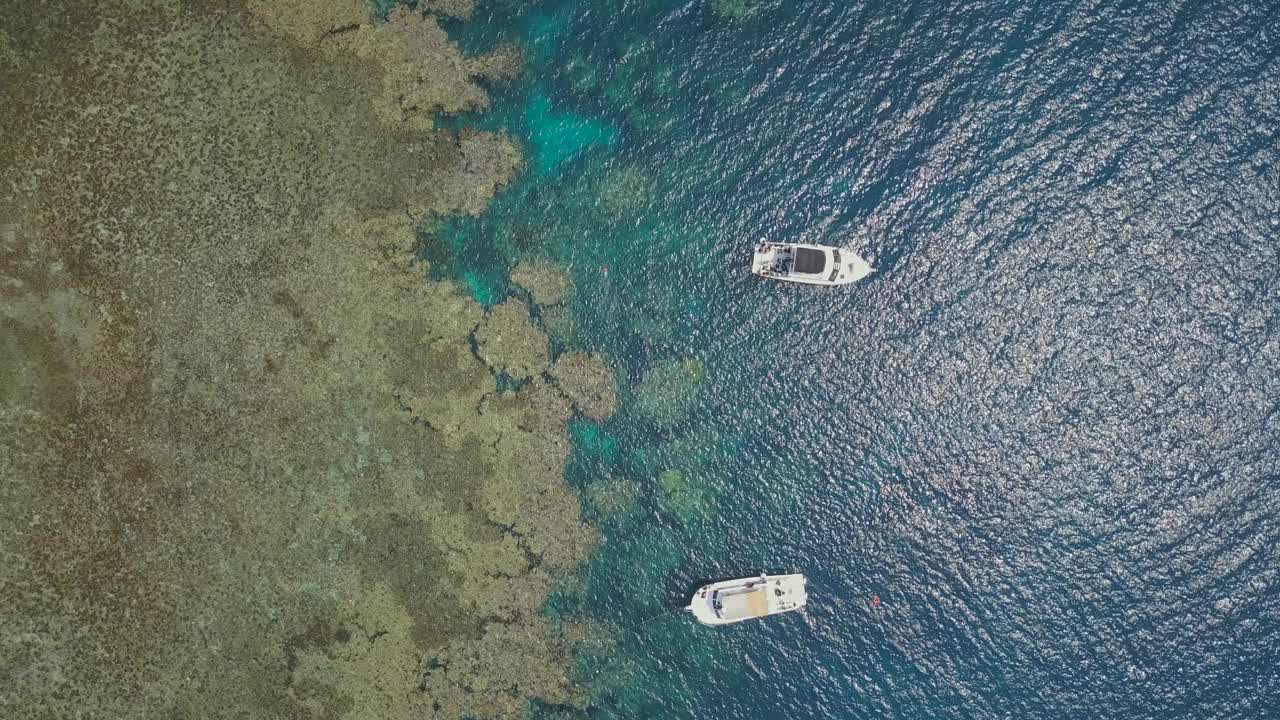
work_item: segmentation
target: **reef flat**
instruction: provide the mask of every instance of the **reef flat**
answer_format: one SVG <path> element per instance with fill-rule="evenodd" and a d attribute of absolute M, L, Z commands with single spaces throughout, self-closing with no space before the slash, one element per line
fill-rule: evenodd
<path fill-rule="evenodd" d="M 507 47 L 469 57 L 452 45 L 431 12 L 465 17 L 469 2 L 429 3 L 374 23 L 364 2 L 274 2 L 184 7 L 143 1 L 71 3 L 45 14 L 11 2 L 0 6 L 0 246 L 0 709 L 4 717 L 514 718 L 532 701 L 567 707 L 585 701 L 569 683 L 569 658 L 584 632 L 538 614 L 556 581 L 575 570 L 598 540 L 561 475 L 569 447 L 566 424 L 576 411 L 603 419 L 615 404 L 612 374 L 596 355 L 575 354 L 552 366 L 547 336 L 517 299 L 487 311 L 451 283 L 429 280 L 414 254 L 416 225 L 433 216 L 479 213 L 522 164 L 517 146 L 498 133 L 438 128 L 436 115 L 487 108 L 485 85 L 519 73 L 519 52 Z"/>

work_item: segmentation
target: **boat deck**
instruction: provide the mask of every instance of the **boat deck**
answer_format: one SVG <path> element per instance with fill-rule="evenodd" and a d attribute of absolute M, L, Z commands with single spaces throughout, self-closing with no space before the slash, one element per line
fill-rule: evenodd
<path fill-rule="evenodd" d="M 727 620 L 732 620 L 762 617 L 769 614 L 768 598 L 764 587 L 753 590 L 722 594 L 717 598 L 719 602 L 719 616 Z"/>

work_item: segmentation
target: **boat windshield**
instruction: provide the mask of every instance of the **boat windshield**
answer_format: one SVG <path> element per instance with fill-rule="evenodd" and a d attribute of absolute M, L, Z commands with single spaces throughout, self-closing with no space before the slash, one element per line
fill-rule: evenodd
<path fill-rule="evenodd" d="M 826 254 L 821 251 L 808 248 L 795 248 L 793 271 L 801 273 L 814 274 L 819 274 L 823 272 L 826 266 Z"/>

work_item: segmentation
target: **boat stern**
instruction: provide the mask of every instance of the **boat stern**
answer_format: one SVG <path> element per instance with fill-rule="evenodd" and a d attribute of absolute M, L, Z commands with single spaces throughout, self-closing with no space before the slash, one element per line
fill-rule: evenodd
<path fill-rule="evenodd" d="M 777 250 L 775 245 L 763 241 L 756 246 L 753 254 L 751 272 L 756 275 L 763 276 L 769 274 L 769 269 L 773 267 L 777 258 L 776 254 Z"/>

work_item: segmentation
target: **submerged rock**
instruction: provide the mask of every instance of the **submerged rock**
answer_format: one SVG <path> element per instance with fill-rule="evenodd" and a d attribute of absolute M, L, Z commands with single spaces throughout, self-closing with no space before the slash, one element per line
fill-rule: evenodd
<path fill-rule="evenodd" d="M 737 440 L 712 432 L 697 432 L 662 444 L 631 449 L 626 459 L 629 475 L 654 478 L 657 488 L 657 497 L 661 508 L 686 525 L 706 519 L 715 513 L 715 504 L 727 481 L 726 460 L 738 453 Z"/>

